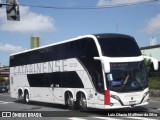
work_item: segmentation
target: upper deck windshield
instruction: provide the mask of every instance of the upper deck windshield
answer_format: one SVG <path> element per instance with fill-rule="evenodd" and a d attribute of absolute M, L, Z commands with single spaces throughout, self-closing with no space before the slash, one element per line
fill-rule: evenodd
<path fill-rule="evenodd" d="M 123 36 L 115 36 L 113 37 L 108 37 L 98 38 L 99 43 L 101 47 L 102 53 L 103 56 L 114 57 L 127 57 L 140 56 L 141 54 L 141 53 L 137 44 L 134 39 L 135 38 Z"/>
<path fill-rule="evenodd" d="M 118 92 L 122 92 L 137 91 L 145 89 L 148 85 L 147 76 L 145 70 L 145 66 L 143 61 L 139 62 L 123 63 L 111 63 L 111 71 L 108 75 L 106 72 L 106 76 L 107 84 L 108 89 Z"/>

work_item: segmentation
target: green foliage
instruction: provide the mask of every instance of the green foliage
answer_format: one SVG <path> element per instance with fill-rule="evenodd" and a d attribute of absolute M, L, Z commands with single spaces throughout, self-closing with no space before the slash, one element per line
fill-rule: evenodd
<path fill-rule="evenodd" d="M 149 79 L 149 88 L 152 89 L 159 89 L 160 91 L 160 77 L 152 77 L 150 78 Z"/>
<path fill-rule="evenodd" d="M 5 79 L 4 77 L 0 76 L 0 81 L 4 82 L 4 84 L 8 85 L 9 83 L 9 79 Z"/>
<path fill-rule="evenodd" d="M 151 63 L 152 63 L 150 59 L 148 60 L 149 59 L 144 59 L 144 63 L 146 67 L 147 74 L 149 77 L 149 73 L 151 70 Z"/>
<path fill-rule="evenodd" d="M 1 76 L 0 77 L 0 81 L 5 81 L 5 78 Z"/>
<path fill-rule="evenodd" d="M 150 72 L 151 68 L 151 60 L 149 59 L 150 60 L 144 59 L 144 63 L 146 67 L 147 72 Z"/>

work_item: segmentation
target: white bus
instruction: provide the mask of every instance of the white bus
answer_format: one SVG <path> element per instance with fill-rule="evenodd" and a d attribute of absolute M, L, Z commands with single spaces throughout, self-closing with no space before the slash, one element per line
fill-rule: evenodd
<path fill-rule="evenodd" d="M 136 42 L 133 37 L 127 35 L 117 34 L 96 34 L 90 35 L 80 36 L 76 38 L 60 42 L 37 48 L 14 54 L 10 55 L 10 87 L 11 97 L 20 99 L 26 103 L 33 101 L 45 102 L 66 105 L 69 109 L 73 109 L 77 108 L 83 111 L 88 109 L 86 108 L 111 109 L 140 106 L 148 104 L 149 100 L 149 94 L 148 81 L 144 63 L 144 59 L 138 46 Z M 155 59 L 150 57 L 145 57 L 152 60 L 154 65 L 154 69 L 158 69 L 158 63 Z"/>

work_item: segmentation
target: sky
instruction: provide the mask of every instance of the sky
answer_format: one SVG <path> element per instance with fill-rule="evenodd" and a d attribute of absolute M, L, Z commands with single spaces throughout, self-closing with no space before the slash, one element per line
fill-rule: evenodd
<path fill-rule="evenodd" d="M 147 2 L 143 4 L 136 4 L 139 0 L 19 0 L 20 8 L 20 21 L 8 21 L 6 15 L 6 8 L 4 5 L 0 10 L 0 63 L 3 65 L 9 65 L 9 58 L 10 54 L 22 51 L 30 48 L 30 37 L 35 35 L 40 37 L 40 46 L 49 44 L 64 40 L 70 39 L 79 36 L 88 34 L 101 33 L 117 33 L 130 35 L 134 37 L 138 43 L 139 47 L 150 46 L 150 37 L 156 37 L 157 41 L 157 44 L 160 44 L 160 0 L 153 2 L 148 2 L 151 0 L 140 0 L 143 2 Z M 32 6 L 49 6 L 61 8 L 67 8 L 90 7 L 99 8 L 97 9 L 62 9 L 44 8 L 30 7 Z M 2 0 L 2 4 L 6 2 L 6 0 Z M 135 5 L 129 5 L 134 3 Z M 120 6 L 122 7 L 115 7 Z"/>

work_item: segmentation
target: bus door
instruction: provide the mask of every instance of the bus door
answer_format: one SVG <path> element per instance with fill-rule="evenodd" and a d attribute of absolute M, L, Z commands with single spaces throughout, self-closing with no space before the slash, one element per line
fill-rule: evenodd
<path fill-rule="evenodd" d="M 61 78 L 62 77 L 60 73 L 58 72 L 56 72 L 53 74 L 53 78 L 51 86 L 54 99 L 55 103 L 62 103 L 63 98 L 62 95 L 62 91 Z"/>
<path fill-rule="evenodd" d="M 95 90 L 95 103 L 96 105 L 95 104 L 96 108 L 102 107 L 104 104 L 104 85 L 102 73 L 100 69 L 98 69 L 98 66 L 95 70 L 94 68 L 94 74 L 92 75 L 92 79 L 94 84 Z"/>

